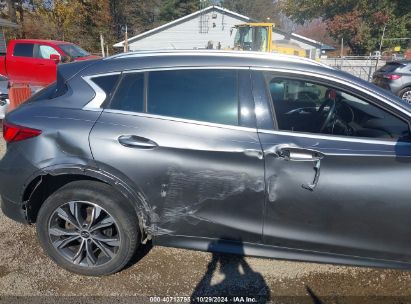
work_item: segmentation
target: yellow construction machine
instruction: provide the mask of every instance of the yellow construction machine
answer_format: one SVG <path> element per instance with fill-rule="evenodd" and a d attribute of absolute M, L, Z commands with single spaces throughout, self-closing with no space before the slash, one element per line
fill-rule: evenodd
<path fill-rule="evenodd" d="M 307 57 L 307 52 L 297 44 L 284 39 L 273 41 L 273 31 L 274 23 L 246 23 L 234 26 L 237 30 L 234 40 L 234 50 L 254 51 L 261 52 L 271 52 Z"/>

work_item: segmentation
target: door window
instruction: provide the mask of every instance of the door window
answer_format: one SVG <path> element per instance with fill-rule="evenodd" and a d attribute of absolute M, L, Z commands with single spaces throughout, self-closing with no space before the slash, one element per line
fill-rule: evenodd
<path fill-rule="evenodd" d="M 47 45 L 39 45 L 38 50 L 38 52 L 37 57 L 39 58 L 46 59 L 50 59 L 50 55 L 58 55 L 60 56 L 59 52 L 52 47 Z"/>
<path fill-rule="evenodd" d="M 232 125 L 238 125 L 239 121 L 238 114 L 238 95 L 237 70 L 211 70 L 188 70 L 166 71 L 152 72 L 149 74 L 148 97 L 148 113 L 187 119 Z"/>
<path fill-rule="evenodd" d="M 266 77 L 267 85 L 271 96 L 279 129 L 283 130 L 327 134 L 347 136 L 376 138 L 397 140 L 409 138 L 409 127 L 408 123 L 385 110 L 373 104 L 354 95 L 326 85 L 322 85 L 309 81 L 279 78 L 267 72 Z"/>
<path fill-rule="evenodd" d="M 124 74 L 120 84 L 110 104 L 110 108 L 115 109 L 134 112 L 143 112 L 144 106 L 144 73 L 132 73 L 128 74 Z"/>
<path fill-rule="evenodd" d="M 16 43 L 13 52 L 13 56 L 24 57 L 33 57 L 34 44 L 30 43 Z"/>

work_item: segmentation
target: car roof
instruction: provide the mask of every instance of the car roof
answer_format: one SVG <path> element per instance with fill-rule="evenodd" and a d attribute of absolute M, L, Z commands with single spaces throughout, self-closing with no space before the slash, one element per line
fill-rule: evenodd
<path fill-rule="evenodd" d="M 52 40 L 42 39 L 15 39 L 15 42 L 18 43 L 24 42 L 27 43 L 40 43 L 57 44 L 73 44 L 73 43 L 65 41 Z"/>
<path fill-rule="evenodd" d="M 118 54 L 106 58 L 103 60 L 114 60 L 118 59 L 150 57 L 173 56 L 179 57 L 192 56 L 197 56 L 208 57 L 211 62 L 213 58 L 238 58 L 251 60 L 256 58 L 261 59 L 277 61 L 279 60 L 294 63 L 304 63 L 310 65 L 329 67 L 319 62 L 306 58 L 295 56 L 276 53 L 259 52 L 241 51 L 208 50 L 154 50 L 150 51 L 137 51 Z"/>
<path fill-rule="evenodd" d="M 401 64 L 406 65 L 411 63 L 411 60 L 405 59 L 401 60 L 397 60 L 387 61 L 386 64 Z"/>
<path fill-rule="evenodd" d="M 105 73 L 123 71 L 165 68 L 202 67 L 218 67 L 247 68 L 251 67 L 256 68 L 273 68 L 295 70 L 303 71 L 308 70 L 337 71 L 332 68 L 319 62 L 306 58 L 275 53 L 236 51 L 195 50 L 176 50 L 174 51 L 143 51 L 123 53 L 105 58 L 91 67 L 86 69 L 84 75 L 101 74 Z"/>

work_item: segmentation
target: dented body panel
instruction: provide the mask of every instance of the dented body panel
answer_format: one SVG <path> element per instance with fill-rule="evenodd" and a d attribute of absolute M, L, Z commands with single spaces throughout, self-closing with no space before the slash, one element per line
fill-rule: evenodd
<path fill-rule="evenodd" d="M 149 118 L 104 112 L 94 127 L 90 137 L 90 144 L 95 158 L 99 161 L 110 165 L 125 173 L 144 194 L 158 218 L 154 235 L 165 234 L 208 236 L 219 238 L 239 239 L 260 242 L 262 234 L 262 213 L 264 201 L 264 169 L 263 160 L 256 155 L 247 155 L 247 149 L 260 151 L 261 147 L 255 130 L 251 131 L 236 130 Z M 153 149 L 139 149 L 122 146 L 117 139 L 124 134 L 136 134 L 157 143 L 157 147 Z M 121 154 L 121 158 L 112 156 Z"/>
<path fill-rule="evenodd" d="M 359 143 L 355 145 L 351 143 L 349 150 L 345 141 L 322 140 L 261 132 L 259 134 L 265 152 L 282 143 L 292 143 L 298 146 L 322 152 L 325 156 L 321 161 L 321 172 L 318 184 L 314 191 L 309 191 L 301 186 L 312 180 L 314 175 L 314 162 L 288 161 L 271 154 L 266 155 L 266 169 L 267 203 L 265 212 L 264 243 L 281 247 L 305 249 L 313 251 L 387 259 L 411 260 L 411 245 L 408 241 L 410 228 L 404 224 L 411 215 L 411 204 L 409 199 L 408 178 L 411 161 L 411 144 L 405 144 L 400 146 Z"/>

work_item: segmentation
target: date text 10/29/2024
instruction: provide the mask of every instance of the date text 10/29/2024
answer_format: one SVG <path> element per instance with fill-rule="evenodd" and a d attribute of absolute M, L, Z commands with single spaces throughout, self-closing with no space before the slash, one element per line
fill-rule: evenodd
<path fill-rule="evenodd" d="M 159 296 L 150 297 L 150 303 L 259 303 L 259 297 L 241 296 L 196 296 L 192 297 L 188 296 L 165 296 L 161 297 Z"/>

